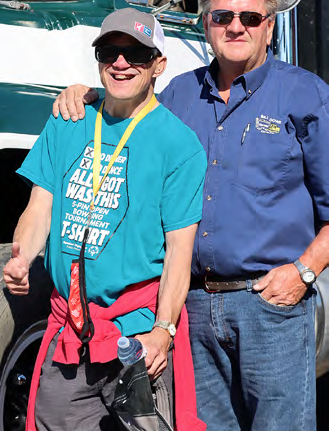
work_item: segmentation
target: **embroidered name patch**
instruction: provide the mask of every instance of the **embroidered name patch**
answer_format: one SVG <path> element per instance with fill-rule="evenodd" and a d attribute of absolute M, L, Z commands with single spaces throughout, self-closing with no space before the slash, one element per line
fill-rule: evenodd
<path fill-rule="evenodd" d="M 134 30 L 135 28 L 135 30 L 140 32 L 144 34 L 150 38 L 151 38 L 152 30 L 148 27 L 138 22 L 135 22 Z"/>
<path fill-rule="evenodd" d="M 274 119 L 264 115 L 259 116 L 261 117 L 256 117 L 256 124 L 255 124 L 257 131 L 258 129 L 261 133 L 274 134 L 278 134 L 280 131 L 281 120 Z"/>

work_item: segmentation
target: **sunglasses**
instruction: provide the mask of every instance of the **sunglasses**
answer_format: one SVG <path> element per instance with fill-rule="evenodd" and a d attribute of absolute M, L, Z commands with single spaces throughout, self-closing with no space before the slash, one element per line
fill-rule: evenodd
<path fill-rule="evenodd" d="M 261 15 L 260 13 L 254 12 L 245 11 L 238 13 L 228 10 L 216 10 L 207 13 L 212 14 L 212 19 L 214 23 L 221 25 L 230 25 L 233 20 L 235 16 L 239 16 L 241 24 L 245 27 L 258 27 L 262 23 L 263 19 L 267 19 L 271 14 Z"/>
<path fill-rule="evenodd" d="M 143 65 L 148 63 L 154 58 L 161 53 L 155 48 L 151 48 L 143 46 L 126 46 L 104 45 L 102 46 L 96 46 L 95 51 L 95 57 L 98 62 L 105 63 L 114 63 L 121 54 L 129 64 L 134 65 Z"/>

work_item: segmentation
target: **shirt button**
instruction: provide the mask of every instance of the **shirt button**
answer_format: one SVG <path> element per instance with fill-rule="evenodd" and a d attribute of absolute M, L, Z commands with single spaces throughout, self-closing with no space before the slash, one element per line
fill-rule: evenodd
<path fill-rule="evenodd" d="M 212 163 L 213 165 L 217 165 L 218 164 L 218 160 L 214 159 Z"/>
<path fill-rule="evenodd" d="M 219 125 L 221 126 L 218 126 L 218 130 L 221 131 L 223 130 L 223 126 Z"/>
<path fill-rule="evenodd" d="M 208 266 L 204 269 L 208 272 L 212 271 L 210 270 L 212 269 Z"/>
<path fill-rule="evenodd" d="M 212 198 L 209 194 L 206 199 L 209 201 L 213 199 Z"/>
<path fill-rule="evenodd" d="M 202 236 L 203 234 L 203 237 L 205 237 L 209 234 L 207 232 L 203 232 Z"/>

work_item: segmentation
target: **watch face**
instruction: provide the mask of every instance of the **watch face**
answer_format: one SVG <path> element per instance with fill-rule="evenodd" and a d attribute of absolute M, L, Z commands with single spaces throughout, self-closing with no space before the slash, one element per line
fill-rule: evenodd
<path fill-rule="evenodd" d="M 174 337 L 176 333 L 176 329 L 174 325 L 172 324 L 170 324 L 168 328 L 168 330 L 171 336 Z"/>
<path fill-rule="evenodd" d="M 314 282 L 315 280 L 315 275 L 313 271 L 312 270 L 308 270 L 304 272 L 302 277 L 303 281 L 307 284 L 310 284 Z"/>

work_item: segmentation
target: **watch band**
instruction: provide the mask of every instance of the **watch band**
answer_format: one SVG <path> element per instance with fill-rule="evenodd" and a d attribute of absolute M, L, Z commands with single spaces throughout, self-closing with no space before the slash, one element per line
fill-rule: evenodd
<path fill-rule="evenodd" d="M 158 327 L 159 327 L 166 330 L 173 339 L 176 333 L 176 328 L 174 324 L 168 321 L 161 320 L 154 322 L 153 328 Z"/>
<path fill-rule="evenodd" d="M 300 274 L 301 275 L 303 271 L 306 267 L 303 265 L 299 259 L 297 259 L 294 263 L 294 264 L 298 270 Z"/>

